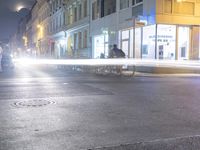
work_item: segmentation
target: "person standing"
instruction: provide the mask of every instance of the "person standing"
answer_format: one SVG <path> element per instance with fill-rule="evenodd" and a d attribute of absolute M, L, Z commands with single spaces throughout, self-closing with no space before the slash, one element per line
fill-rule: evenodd
<path fill-rule="evenodd" d="M 113 48 L 110 52 L 109 54 L 109 58 L 125 58 L 125 54 L 122 50 L 118 48 L 116 44 L 115 45 L 114 43 Z M 120 65 L 116 66 L 116 69 L 117 73 L 121 75 L 122 73 L 122 66 L 121 65 L 119 66 Z"/>
<path fill-rule="evenodd" d="M 114 44 L 113 47 L 112 51 L 111 49 L 109 56 L 110 54 L 109 58 L 125 58 L 125 54 L 122 50 L 118 48 L 116 44 Z"/>

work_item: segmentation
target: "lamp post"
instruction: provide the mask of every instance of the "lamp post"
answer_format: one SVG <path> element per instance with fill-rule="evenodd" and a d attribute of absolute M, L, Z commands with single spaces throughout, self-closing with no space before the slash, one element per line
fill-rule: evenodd
<path fill-rule="evenodd" d="M 24 41 L 24 47 L 27 47 L 28 45 L 28 40 L 27 36 L 23 36 L 22 38 Z"/>
<path fill-rule="evenodd" d="M 39 24 L 37 25 L 38 31 L 38 39 L 42 39 L 43 37 L 43 27 Z"/>

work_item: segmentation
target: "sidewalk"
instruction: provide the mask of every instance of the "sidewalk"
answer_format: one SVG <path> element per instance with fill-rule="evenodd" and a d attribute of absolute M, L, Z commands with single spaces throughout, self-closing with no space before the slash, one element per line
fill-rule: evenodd
<path fill-rule="evenodd" d="M 160 140 L 145 142 L 141 142 L 133 144 L 122 145 L 110 147 L 106 147 L 93 149 L 88 149 L 91 150 L 198 150 L 200 147 L 200 137 L 198 136 L 195 136 L 191 137 L 175 138 Z"/>
<path fill-rule="evenodd" d="M 129 76 L 140 75 L 144 76 L 153 75 L 166 75 L 164 76 L 169 75 L 193 75 L 197 76 L 200 75 L 200 69 L 194 68 L 177 68 L 161 67 L 150 67 L 138 66 L 136 67 L 130 67 L 129 69 L 125 70 L 122 71 L 122 75 Z"/>
<path fill-rule="evenodd" d="M 113 75 L 132 76 L 171 76 L 189 76 L 187 75 L 194 76 L 199 76 L 200 74 L 200 69 L 194 68 L 178 68 L 160 67 L 150 67 L 142 66 L 132 67 L 128 67 L 128 69 L 123 69 L 122 73 L 120 74 L 114 69 L 109 69 L 113 67 L 101 66 L 62 66 L 58 66 L 57 69 L 68 70 L 82 72 L 91 73 L 101 75 Z M 115 68 L 114 66 L 113 68 Z"/>
<path fill-rule="evenodd" d="M 200 69 L 196 68 L 183 68 L 185 67 L 179 68 L 181 67 L 177 68 L 161 67 L 136 67 L 136 72 L 146 73 L 161 74 L 200 74 Z"/>
<path fill-rule="evenodd" d="M 171 76 L 175 77 L 176 76 L 180 77 L 181 76 L 183 77 L 188 76 L 192 76 L 196 77 L 200 76 L 200 70 L 194 69 L 178 68 L 177 69 L 173 68 L 166 68 L 156 67 L 158 68 L 152 67 L 138 67 L 135 69 L 135 73 L 133 70 L 124 70 L 122 74 L 125 76 L 157 76 L 162 77 Z"/>

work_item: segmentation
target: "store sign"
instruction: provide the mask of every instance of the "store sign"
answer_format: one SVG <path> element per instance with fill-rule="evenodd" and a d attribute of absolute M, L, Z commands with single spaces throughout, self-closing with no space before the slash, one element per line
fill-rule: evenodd
<path fill-rule="evenodd" d="M 147 24 L 144 22 L 136 22 L 136 26 L 139 27 L 145 26 Z"/>
<path fill-rule="evenodd" d="M 135 19 L 135 26 L 140 27 L 148 25 L 147 24 L 147 20 L 142 16 L 137 16 Z"/>

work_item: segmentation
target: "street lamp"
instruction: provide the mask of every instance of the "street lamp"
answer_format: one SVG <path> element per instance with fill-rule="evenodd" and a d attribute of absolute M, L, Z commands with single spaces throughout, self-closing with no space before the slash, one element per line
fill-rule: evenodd
<path fill-rule="evenodd" d="M 44 38 L 43 37 L 43 27 L 39 24 L 37 25 L 38 31 L 38 39 Z"/>
<path fill-rule="evenodd" d="M 41 50 L 41 41 L 43 37 L 43 26 L 39 24 L 37 25 L 38 33 L 38 40 L 36 46 L 38 49 L 38 53 L 40 56 Z"/>

